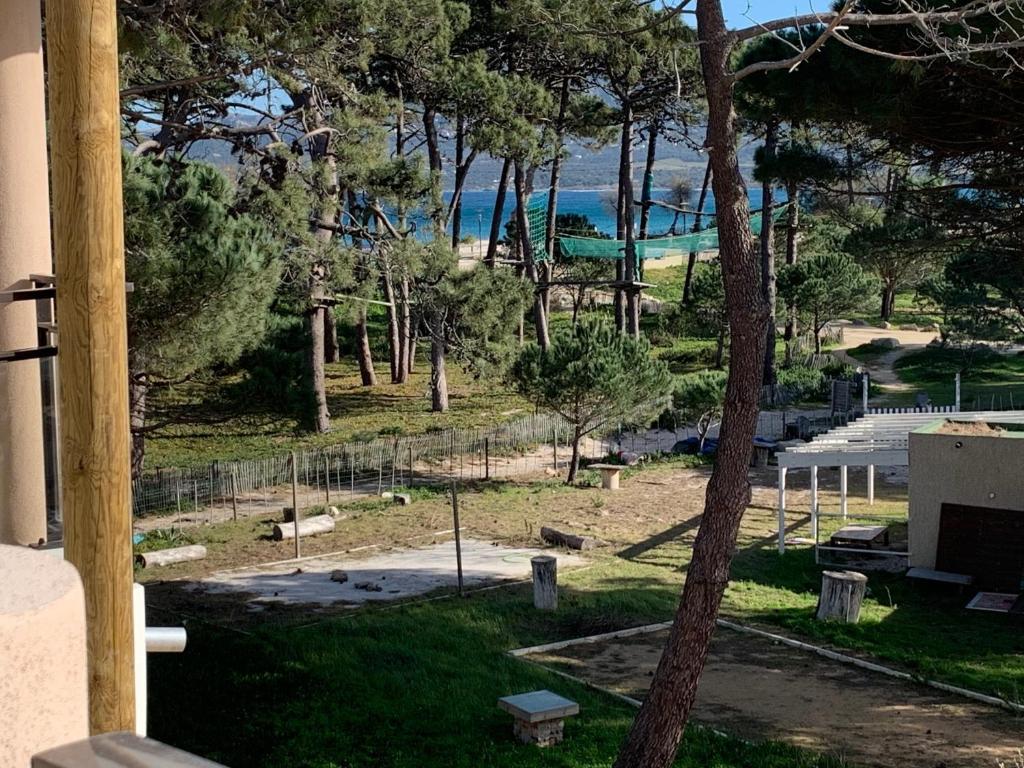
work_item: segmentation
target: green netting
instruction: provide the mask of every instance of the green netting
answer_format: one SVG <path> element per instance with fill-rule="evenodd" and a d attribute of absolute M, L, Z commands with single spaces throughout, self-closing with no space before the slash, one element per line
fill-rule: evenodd
<path fill-rule="evenodd" d="M 671 256 L 718 249 L 719 243 L 717 228 L 710 228 L 695 233 L 636 241 L 635 245 L 638 259 L 643 260 L 659 259 Z M 560 236 L 559 241 L 562 254 L 567 257 L 616 260 L 624 258 L 625 242 L 620 240 Z M 750 224 L 752 232 L 760 233 L 762 214 L 751 216 Z M 774 217 L 777 221 L 786 209 L 781 206 L 775 210 Z"/>
<path fill-rule="evenodd" d="M 544 261 L 547 257 L 545 246 L 546 224 L 548 197 L 548 192 L 542 194 L 531 196 L 527 204 L 526 212 L 529 237 L 535 261 Z"/>

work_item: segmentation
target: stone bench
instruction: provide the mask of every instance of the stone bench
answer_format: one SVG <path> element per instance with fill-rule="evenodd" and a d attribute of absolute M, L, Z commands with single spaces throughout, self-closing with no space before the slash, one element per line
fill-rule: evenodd
<path fill-rule="evenodd" d="M 624 467 L 623 465 L 609 464 L 592 464 L 586 468 L 600 471 L 601 475 L 601 488 L 608 490 L 618 490 L 619 486 L 620 474 Z"/>
<path fill-rule="evenodd" d="M 973 584 L 973 576 L 917 567 L 912 567 L 906 573 L 906 577 L 908 578 L 954 585 L 962 589 Z"/>
<path fill-rule="evenodd" d="M 514 733 L 521 742 L 545 747 L 560 743 L 563 739 L 564 718 L 579 714 L 579 704 L 547 690 L 541 690 L 499 698 L 498 707 L 514 715 Z"/>

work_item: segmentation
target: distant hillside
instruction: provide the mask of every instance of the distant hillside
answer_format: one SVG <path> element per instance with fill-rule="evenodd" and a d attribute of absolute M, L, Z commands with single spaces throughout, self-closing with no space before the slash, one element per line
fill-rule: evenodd
<path fill-rule="evenodd" d="M 570 144 L 569 158 L 563 167 L 562 187 L 568 189 L 599 189 L 612 188 L 617 184 L 618 165 L 618 146 L 612 146 L 596 151 L 579 144 Z M 684 145 L 661 142 L 659 149 L 654 181 L 656 187 L 668 187 L 675 177 L 687 177 L 694 187 L 699 187 L 705 170 L 706 156 Z M 231 154 L 227 143 L 216 141 L 201 141 L 192 146 L 190 156 L 222 167 L 231 174 L 237 166 L 237 158 Z M 482 190 L 496 188 L 500 177 L 501 161 L 484 154 L 473 163 L 466 188 Z M 753 156 L 757 143 L 747 141 L 740 149 L 740 160 L 744 175 L 748 176 L 753 166 Z M 634 150 L 635 180 L 640 184 L 645 147 L 639 146 Z M 538 188 L 546 182 L 546 169 L 540 169 L 536 181 Z M 454 144 L 448 141 L 443 148 L 447 157 L 454 155 Z M 449 170 L 447 182 L 451 183 L 451 174 Z"/>

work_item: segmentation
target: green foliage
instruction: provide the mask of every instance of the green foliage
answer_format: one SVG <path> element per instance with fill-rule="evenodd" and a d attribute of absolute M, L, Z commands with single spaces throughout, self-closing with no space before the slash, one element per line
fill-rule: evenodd
<path fill-rule="evenodd" d="M 653 357 L 649 343 L 643 339 L 635 339 L 621 334 L 604 318 L 593 317 L 585 319 L 573 328 L 561 330 L 553 334 L 549 348 L 545 351 L 533 344 L 525 346 L 512 370 L 513 380 L 524 397 L 538 406 L 558 413 L 573 425 L 576 439 L 606 425 L 622 421 L 639 420 L 656 412 L 669 391 L 671 378 L 667 366 Z"/>
<path fill-rule="evenodd" d="M 139 554 L 195 544 L 195 538 L 189 533 L 179 528 L 163 528 L 148 531 L 140 542 L 133 545 L 134 554 Z"/>
<path fill-rule="evenodd" d="M 515 349 L 513 342 L 518 322 L 532 298 L 531 287 L 509 270 L 474 269 L 457 273 L 438 288 L 434 296 L 443 315 L 447 350 L 469 371 L 478 376 L 486 375 L 500 380 L 511 364 Z"/>
<path fill-rule="evenodd" d="M 956 254 L 947 264 L 941 275 L 925 282 L 920 289 L 921 294 L 941 307 L 944 317 L 944 325 L 953 335 L 966 339 L 995 339 L 1004 340 L 1024 338 L 1024 261 L 1020 256 L 1019 243 L 1009 242 L 1006 237 L 990 239 L 987 243 Z"/>
<path fill-rule="evenodd" d="M 778 281 L 778 293 L 781 298 L 796 305 L 809 320 L 813 331 L 817 334 L 826 323 L 862 306 L 866 298 L 876 290 L 877 281 L 866 273 L 849 255 L 839 250 L 831 250 L 834 245 L 825 237 L 818 244 L 823 250 L 814 250 L 795 265 L 786 266 L 780 271 Z"/>
<path fill-rule="evenodd" d="M 677 377 L 672 395 L 672 406 L 675 417 L 684 422 L 692 422 L 696 424 L 699 437 L 702 445 L 708 431 L 721 416 L 724 404 L 727 376 L 726 372 L 707 370 Z"/>
<path fill-rule="evenodd" d="M 725 299 L 725 293 L 720 262 L 716 261 L 698 264 L 695 268 L 691 285 L 692 299 L 687 308 L 694 319 L 700 332 L 709 337 L 715 337 L 727 330 L 728 320 Z"/>
<path fill-rule="evenodd" d="M 230 363 L 260 342 L 267 328 L 268 307 L 278 283 L 279 267 L 276 257 L 279 246 L 257 218 L 236 212 L 236 190 L 220 171 L 206 164 L 165 162 L 126 157 L 124 179 L 126 278 L 136 286 L 128 299 L 128 337 L 132 374 L 155 378 L 181 378 L 218 363 Z"/>

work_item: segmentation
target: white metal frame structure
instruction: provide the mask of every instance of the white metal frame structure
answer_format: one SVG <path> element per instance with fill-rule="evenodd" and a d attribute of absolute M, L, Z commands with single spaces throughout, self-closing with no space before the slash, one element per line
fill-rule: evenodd
<path fill-rule="evenodd" d="M 846 518 L 848 501 L 847 482 L 848 466 L 868 467 L 868 504 L 874 504 L 874 470 L 876 466 L 909 466 L 908 443 L 910 432 L 939 420 L 992 422 L 997 423 L 1024 423 L 1024 411 L 1012 411 L 986 411 L 947 413 L 925 412 L 909 412 L 894 414 L 869 414 L 845 426 L 839 427 L 817 436 L 810 442 L 778 452 L 778 552 L 785 552 L 786 482 L 788 469 L 809 468 L 811 472 L 811 517 L 812 535 L 817 543 L 819 510 L 818 497 L 818 467 L 840 467 L 840 517 Z"/>

